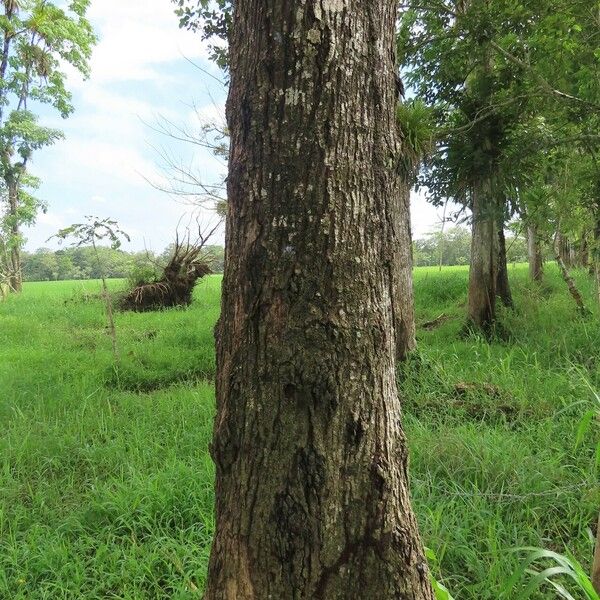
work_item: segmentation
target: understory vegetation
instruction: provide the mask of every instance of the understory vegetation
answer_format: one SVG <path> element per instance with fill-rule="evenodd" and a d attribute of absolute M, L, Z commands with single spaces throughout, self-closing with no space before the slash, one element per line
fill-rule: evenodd
<path fill-rule="evenodd" d="M 199 598 L 204 585 L 213 527 L 213 467 L 208 451 L 212 428 L 215 367 L 213 329 L 219 313 L 220 275 L 201 279 L 189 310 L 116 314 L 120 360 L 115 366 L 106 328 L 99 282 L 26 283 L 23 295 L 10 297 L 0 308 L 0 421 L 3 425 L 0 452 L 0 599 Z M 593 405 L 593 390 L 600 390 L 600 328 L 598 316 L 580 317 L 555 266 L 548 267 L 543 285 L 528 283 L 526 266 L 510 267 L 517 310 L 500 313 L 501 329 L 496 340 L 462 336 L 468 269 L 458 267 L 416 269 L 415 278 L 419 349 L 398 374 L 404 397 L 404 419 L 411 450 L 413 500 L 426 544 L 436 555 L 435 575 L 458 600 L 498 600 L 526 555 L 516 548 L 534 546 L 563 553 L 569 551 L 588 569 L 600 497 L 595 451 L 599 424 L 594 421 L 585 436 L 578 435 L 582 417 Z M 583 270 L 573 273 L 589 305 L 593 306 L 593 282 Z M 531 598 L 552 598 L 552 588 L 541 588 Z M 112 281 L 113 292 L 123 289 L 126 282 Z"/>

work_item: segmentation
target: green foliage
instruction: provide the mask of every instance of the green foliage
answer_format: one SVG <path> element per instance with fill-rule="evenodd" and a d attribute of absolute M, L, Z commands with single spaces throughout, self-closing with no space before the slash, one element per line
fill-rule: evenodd
<path fill-rule="evenodd" d="M 32 253 L 22 253 L 24 279 L 28 281 L 52 281 L 97 279 L 101 276 L 94 251 L 91 246 L 83 246 L 78 248 L 67 248 L 56 251 L 48 249 L 39 249 Z M 103 246 L 98 248 L 101 262 L 104 267 L 107 278 L 125 278 L 134 269 L 136 264 L 144 264 L 145 255 L 141 253 L 129 254 L 120 249 L 116 250 Z"/>
<path fill-rule="evenodd" d="M 524 548 L 520 551 L 527 551 L 531 553 L 515 573 L 508 583 L 502 598 L 514 600 L 526 600 L 532 597 L 533 593 L 544 586 L 554 590 L 556 596 L 568 600 L 574 600 L 574 596 L 569 591 L 569 585 L 564 581 L 569 579 L 582 594 L 586 600 L 600 600 L 600 596 L 595 592 L 592 583 L 582 566 L 575 557 L 569 554 L 562 555 L 552 551 L 536 548 Z M 514 588 L 518 581 L 527 573 L 532 577 L 526 587 L 517 594 Z M 542 570 L 537 570 L 533 567 L 537 564 L 541 565 Z"/>
<path fill-rule="evenodd" d="M 180 27 L 196 31 L 201 31 L 204 40 L 213 40 L 211 47 L 211 58 L 222 68 L 226 68 L 228 60 L 226 43 L 228 38 L 228 32 L 231 26 L 234 0 L 172 0 L 176 5 L 176 15 L 180 18 Z"/>
<path fill-rule="evenodd" d="M 595 423 L 600 422 L 600 395 L 591 384 L 585 373 L 581 372 L 581 376 L 586 385 L 589 389 L 592 399 L 592 408 L 585 412 L 580 421 L 575 442 L 577 447 L 584 443 L 587 435 L 594 430 Z M 596 467 L 600 468 L 600 439 L 596 446 L 596 452 L 595 461 Z"/>
<path fill-rule="evenodd" d="M 129 286 L 132 289 L 141 285 L 157 282 L 160 278 L 162 273 L 160 264 L 146 255 L 146 256 L 134 261 L 126 274 Z"/>
<path fill-rule="evenodd" d="M 432 266 L 440 264 L 440 257 L 442 261 L 442 265 L 448 266 L 469 264 L 471 249 L 471 235 L 468 229 L 460 227 L 448 228 L 444 233 L 439 232 L 431 233 L 423 238 L 414 240 L 413 245 L 413 256 L 415 266 Z"/>
<path fill-rule="evenodd" d="M 581 562 L 591 559 L 590 525 L 595 522 L 600 501 L 594 458 L 598 427 L 577 448 L 574 444 L 582 412 L 581 400 L 591 394 L 576 365 L 580 366 L 595 389 L 600 385 L 600 365 L 596 357 L 600 341 L 599 319 L 587 322 L 578 317 L 555 266 L 548 265 L 543 288 L 528 284 L 526 266 L 509 267 L 517 311 L 502 313 L 508 334 L 504 341 L 492 343 L 477 336 L 460 340 L 458 334 L 462 326 L 461 307 L 466 299 L 468 269 L 457 267 L 415 269 L 419 351 L 401 371 L 400 387 L 404 400 L 405 425 L 411 449 L 412 494 L 425 542 L 439 557 L 433 573 L 460 600 L 496 600 L 523 558 L 510 550 L 516 546 L 547 546 L 556 549 L 568 548 Z M 574 275 L 586 298 L 590 298 L 594 289 L 586 273 L 578 270 Z M 534 600 L 548 600 L 548 593 L 532 594 Z M 424 324 L 438 320 L 438 325 L 425 328 Z"/>
<path fill-rule="evenodd" d="M 574 186 L 561 185 L 561 168 L 567 155 L 577 155 L 577 161 L 587 167 L 600 142 L 597 134 L 600 114 L 600 62 L 597 58 L 598 40 L 597 10 L 591 9 L 589 3 L 566 0 L 540 0 L 516 1 L 409 0 L 402 5 L 398 42 L 399 56 L 408 84 L 435 114 L 437 148 L 420 179 L 432 202 L 441 203 L 450 197 L 469 206 L 474 183 L 485 177 L 493 184 L 494 192 L 507 203 L 508 213 L 530 214 L 541 207 L 522 200 L 531 188 L 550 184 L 573 192 L 569 207 L 584 202 L 585 192 L 600 177 L 580 171 L 580 181 Z"/>
<path fill-rule="evenodd" d="M 400 127 L 404 141 L 403 168 L 405 175 L 411 180 L 415 177 L 422 161 L 430 155 L 434 148 L 435 125 L 432 111 L 424 102 L 417 99 L 399 102 L 396 109 L 396 117 Z"/>
<path fill-rule="evenodd" d="M 72 238 L 74 241 L 74 246 L 79 247 L 90 244 L 95 248 L 96 244 L 108 241 L 112 250 L 116 250 L 121 247 L 123 239 L 130 241 L 129 235 L 123 231 L 115 220 L 108 218 L 101 219 L 93 216 L 87 216 L 86 222 L 73 224 L 68 227 L 61 229 L 54 237 L 62 241 Z"/>
<path fill-rule="evenodd" d="M 213 526 L 213 466 L 207 451 L 212 431 L 214 394 L 213 385 L 204 381 L 214 376 L 213 328 L 219 312 L 220 278 L 210 278 L 198 285 L 195 310 L 188 312 L 175 310 L 143 315 L 125 313 L 116 315 L 122 351 L 120 384 L 116 383 L 110 340 L 105 329 L 99 282 L 27 284 L 23 298 L 11 298 L 0 310 L 0 387 L 11 392 L 0 395 L 0 421 L 4 425 L 0 446 L 0 598 L 15 600 L 50 598 L 98 600 L 109 598 L 197 598 L 204 581 Z M 143 393 L 129 391 L 154 381 Z M 118 291 L 123 284 L 111 281 L 111 291 Z"/>
<path fill-rule="evenodd" d="M 436 579 L 434 575 L 430 573 L 430 577 L 436 600 L 454 600 L 446 587 Z M 438 560 L 436 554 L 430 548 L 425 548 L 426 557 L 430 567 L 437 566 Z"/>
<path fill-rule="evenodd" d="M 108 323 L 113 345 L 113 353 L 116 363 L 119 359 L 116 329 L 113 312 L 112 299 L 108 289 L 106 274 L 98 249 L 98 242 L 109 241 L 112 251 L 120 248 L 123 239 L 130 240 L 128 234 L 121 230 L 117 222 L 109 218 L 101 219 L 96 217 L 88 216 L 86 222 L 74 224 L 59 231 L 55 236 L 61 241 L 71 238 L 75 247 L 91 243 L 100 273 Z"/>
<path fill-rule="evenodd" d="M 19 230 L 22 225 L 34 222 L 37 212 L 45 205 L 31 193 L 39 186 L 37 180 L 28 173 L 28 165 L 35 151 L 51 145 L 63 136 L 60 131 L 40 125 L 32 106 L 43 104 L 53 107 L 65 118 L 72 112 L 71 95 L 66 86 L 66 66 L 70 67 L 87 77 L 91 50 L 96 40 L 86 15 L 90 0 L 71 0 L 67 2 L 52 2 L 48 0 L 11 0 L 2 3 L 3 12 L 0 16 L 0 177 L 3 187 L 3 200 L 6 205 L 0 225 L 0 233 L 11 247 L 22 247 L 23 239 Z"/>

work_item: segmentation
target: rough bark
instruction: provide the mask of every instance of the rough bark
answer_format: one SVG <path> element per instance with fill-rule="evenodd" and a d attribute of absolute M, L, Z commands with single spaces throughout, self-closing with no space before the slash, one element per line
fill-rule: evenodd
<path fill-rule="evenodd" d="M 529 275 L 531 280 L 537 282 L 541 282 L 543 278 L 543 257 L 540 245 L 537 228 L 534 224 L 528 227 L 528 247 L 529 269 Z"/>
<path fill-rule="evenodd" d="M 401 361 L 405 360 L 408 354 L 416 349 L 416 329 L 414 303 L 412 238 L 410 214 L 410 188 L 408 183 L 402 183 L 401 190 L 398 200 L 396 223 L 397 230 L 396 257 L 394 261 L 394 321 L 396 333 L 397 359 Z"/>
<path fill-rule="evenodd" d="M 497 219 L 494 202 L 489 183 L 485 181 L 481 181 L 474 185 L 472 195 L 472 209 L 473 215 L 471 257 L 469 280 L 468 305 L 468 326 L 486 332 L 490 330 L 496 319 L 496 291 L 498 264 L 498 248 Z"/>
<path fill-rule="evenodd" d="M 395 1 L 236 0 L 231 46 L 231 81 L 227 112 L 232 145 L 229 163 L 227 249 L 221 316 L 217 332 L 217 413 L 212 453 L 216 466 L 216 532 L 210 561 L 206 600 L 327 600 L 364 598 L 428 600 L 434 599 L 408 493 L 407 454 L 395 377 L 395 338 L 393 324 L 394 199 L 400 194 L 400 180 L 392 167 L 400 149 L 394 114 L 396 95 L 394 55 Z"/>
<path fill-rule="evenodd" d="M 496 290 L 498 296 L 506 307 L 510 308 L 514 308 L 514 303 L 510 286 L 507 255 L 506 240 L 503 223 L 498 223 L 498 264 Z"/>

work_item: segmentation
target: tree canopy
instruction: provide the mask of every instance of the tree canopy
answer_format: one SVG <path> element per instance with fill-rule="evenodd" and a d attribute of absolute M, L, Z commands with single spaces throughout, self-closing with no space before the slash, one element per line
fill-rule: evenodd
<path fill-rule="evenodd" d="M 38 114 L 41 105 L 51 106 L 65 119 L 73 110 L 70 93 L 67 87 L 67 68 L 74 69 L 84 76 L 88 75 L 88 63 L 96 37 L 86 16 L 90 0 L 72 0 L 68 3 L 45 0 L 5 0 L 2 4 L 3 11 L 0 15 L 0 179 L 2 186 L 3 206 L 0 233 L 9 252 L 0 269 L 4 273 L 8 272 L 12 287 L 18 292 L 21 277 L 20 250 L 24 242 L 21 231 L 22 226 L 33 222 L 39 209 L 45 208 L 43 201 L 33 194 L 40 181 L 28 171 L 29 162 L 34 152 L 55 142 L 62 137 L 61 131 L 40 125 Z"/>

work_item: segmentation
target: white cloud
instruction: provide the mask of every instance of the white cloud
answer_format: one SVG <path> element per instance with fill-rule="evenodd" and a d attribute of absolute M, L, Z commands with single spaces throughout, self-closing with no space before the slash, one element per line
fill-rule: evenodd
<path fill-rule="evenodd" d="M 444 212 L 443 207 L 437 207 L 427 202 L 424 192 L 413 192 L 411 196 L 411 216 L 413 237 L 416 239 L 424 237 L 431 233 L 441 230 L 444 217 Z M 459 206 L 452 202 L 449 202 L 447 207 L 446 216 L 447 219 L 459 210 Z M 450 227 L 447 221 L 446 228 Z"/>
<path fill-rule="evenodd" d="M 56 153 L 54 157 L 62 157 L 61 162 L 53 165 L 52 173 L 44 178 L 48 183 L 63 180 L 69 185 L 80 183 L 89 183 L 90 192 L 94 192 L 94 183 L 98 181 L 106 182 L 110 181 L 113 187 L 117 190 L 119 185 L 125 184 L 136 187 L 147 186 L 143 175 L 154 172 L 155 166 L 151 161 L 144 158 L 134 145 L 122 143 L 115 139 L 89 139 L 77 136 L 69 138 L 61 144 L 60 153 Z"/>
<path fill-rule="evenodd" d="M 89 16 L 97 31 L 100 41 L 95 49 L 92 61 L 92 82 L 125 81 L 168 78 L 168 72 L 160 71 L 160 66 L 185 56 L 191 58 L 207 57 L 206 46 L 197 35 L 179 30 L 173 4 L 168 0 L 94 0 L 89 11 Z"/>

